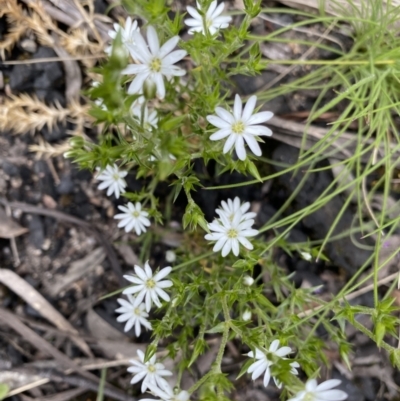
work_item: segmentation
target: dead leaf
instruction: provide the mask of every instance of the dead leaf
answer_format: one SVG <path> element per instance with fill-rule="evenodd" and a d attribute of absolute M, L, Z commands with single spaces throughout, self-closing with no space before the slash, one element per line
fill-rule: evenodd
<path fill-rule="evenodd" d="M 12 218 L 7 215 L 3 208 L 0 208 L 0 238 L 9 239 L 17 237 L 28 232 L 28 229 L 19 225 L 19 224 L 12 220 Z"/>
<path fill-rule="evenodd" d="M 72 284 L 91 272 L 98 266 L 102 263 L 106 256 L 103 248 L 97 248 L 87 255 L 87 256 L 80 260 L 73 262 L 67 271 L 65 275 L 57 275 L 57 279 L 50 283 L 49 282 L 45 283 L 46 288 L 50 295 L 54 297 L 62 291 L 68 289 Z"/>
<path fill-rule="evenodd" d="M 71 340 L 88 356 L 93 356 L 91 351 L 87 344 L 79 337 L 77 331 L 42 295 L 29 284 L 15 273 L 8 269 L 0 269 L 0 282 L 6 286 L 12 291 L 14 292 L 30 305 L 51 323 L 61 330 L 70 333 Z"/>

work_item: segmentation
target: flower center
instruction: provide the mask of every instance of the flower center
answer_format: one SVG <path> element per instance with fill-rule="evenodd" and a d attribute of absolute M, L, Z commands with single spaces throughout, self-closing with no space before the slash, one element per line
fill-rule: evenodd
<path fill-rule="evenodd" d="M 140 216 L 140 212 L 136 211 L 134 211 L 133 213 L 132 211 L 132 216 L 136 218 L 138 218 Z"/>
<path fill-rule="evenodd" d="M 231 128 L 233 133 L 238 134 L 242 134 L 244 132 L 245 128 L 245 126 L 243 122 L 242 121 L 238 121 L 233 124 L 232 123 L 232 128 Z"/>
<path fill-rule="evenodd" d="M 112 175 L 114 176 L 112 176 L 115 181 L 118 181 L 120 177 L 119 176 L 116 172 L 115 174 Z"/>
<path fill-rule="evenodd" d="M 315 399 L 314 394 L 312 393 L 307 392 L 303 398 L 303 401 L 314 401 Z"/>
<path fill-rule="evenodd" d="M 155 58 L 150 62 L 149 67 L 152 72 L 159 72 L 161 69 L 162 62 L 161 61 L 159 58 Z"/>
<path fill-rule="evenodd" d="M 150 279 L 146 281 L 146 287 L 150 289 L 154 288 L 156 285 L 155 281 L 152 279 Z"/>
<path fill-rule="evenodd" d="M 136 316 L 140 316 L 141 314 L 140 308 L 135 308 L 134 307 L 133 312 Z"/>
<path fill-rule="evenodd" d="M 234 229 L 229 229 L 227 233 L 227 237 L 233 239 L 233 238 L 237 238 L 238 234 L 238 232 Z"/>
<path fill-rule="evenodd" d="M 156 367 L 153 365 L 149 365 L 148 368 L 148 370 L 150 373 L 154 373 L 156 371 Z"/>

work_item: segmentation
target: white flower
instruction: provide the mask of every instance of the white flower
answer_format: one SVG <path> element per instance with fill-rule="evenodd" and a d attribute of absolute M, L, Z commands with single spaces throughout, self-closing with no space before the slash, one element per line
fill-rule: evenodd
<path fill-rule="evenodd" d="M 165 256 L 165 258 L 168 263 L 172 263 L 176 261 L 176 254 L 175 252 L 171 250 L 167 250 Z"/>
<path fill-rule="evenodd" d="M 235 215 L 239 210 L 242 214 L 242 221 L 252 219 L 256 216 L 256 213 L 252 212 L 245 213 L 250 209 L 250 202 L 246 202 L 241 204 L 239 197 L 235 197 L 235 200 L 229 199 L 226 202 L 222 200 L 221 204 L 222 208 L 217 208 L 216 213 L 220 216 L 224 213 L 228 218 L 228 219 L 232 221 Z"/>
<path fill-rule="evenodd" d="M 193 34 L 195 32 L 199 32 L 205 34 L 208 29 L 212 36 L 220 29 L 227 28 L 232 18 L 229 16 L 220 16 L 224 9 L 224 2 L 220 3 L 217 8 L 217 1 L 215 0 L 211 2 L 211 3 L 203 19 L 202 15 L 195 9 L 191 6 L 187 6 L 187 12 L 194 18 L 191 18 L 184 20 L 185 24 L 191 27 L 188 31 L 189 34 Z M 200 6 L 197 2 L 197 6 L 200 10 Z"/>
<path fill-rule="evenodd" d="M 235 256 L 238 256 L 239 252 L 239 243 L 249 250 L 253 250 L 253 245 L 248 241 L 246 237 L 254 236 L 258 234 L 257 230 L 251 228 L 254 222 L 253 219 L 243 220 L 243 213 L 239 209 L 234 215 L 232 221 L 223 213 L 220 214 L 220 219 L 216 219 L 212 223 L 208 223 L 208 228 L 212 233 L 205 235 L 205 239 L 212 241 L 216 241 L 213 250 L 215 252 L 222 250 L 222 256 L 224 257 L 232 251 Z"/>
<path fill-rule="evenodd" d="M 189 393 L 186 391 L 181 391 L 175 395 L 173 389 L 168 385 L 164 387 L 161 389 L 153 385 L 148 385 L 152 394 L 158 397 L 160 401 L 188 401 L 190 397 Z M 150 399 L 143 399 L 140 401 L 156 401 L 158 400 Z"/>
<path fill-rule="evenodd" d="M 125 27 L 123 27 L 119 24 L 115 23 L 113 24 L 114 30 L 108 30 L 108 34 L 111 39 L 115 39 L 119 30 L 121 33 L 121 37 L 122 43 L 126 46 L 128 51 L 128 46 L 131 46 L 135 44 L 133 33 L 139 31 L 139 29 L 137 21 L 132 21 L 132 17 L 128 17 L 125 23 Z M 110 56 L 112 49 L 112 45 L 106 48 L 105 52 Z"/>
<path fill-rule="evenodd" d="M 300 252 L 300 253 L 304 260 L 309 261 L 313 260 L 312 259 L 312 255 L 310 253 L 306 252 Z"/>
<path fill-rule="evenodd" d="M 259 145 L 255 137 L 260 136 L 271 136 L 272 132 L 269 128 L 258 124 L 268 121 L 273 115 L 271 111 L 266 111 L 253 114 L 257 99 L 257 96 L 251 96 L 242 111 L 242 102 L 240 96 L 235 95 L 233 114 L 220 107 L 215 108 L 217 116 L 213 115 L 207 116 L 207 121 L 220 129 L 210 136 L 211 140 L 216 141 L 228 137 L 223 148 L 223 153 L 227 153 L 234 145 L 238 157 L 241 161 L 246 159 L 246 152 L 244 142 L 245 141 L 253 153 L 257 156 L 261 156 L 262 153 Z"/>
<path fill-rule="evenodd" d="M 132 104 L 131 108 L 131 112 L 134 118 L 137 119 L 144 129 L 150 130 L 157 127 L 158 119 L 156 110 L 149 111 L 149 108 L 145 105 L 141 104 L 138 100 Z M 143 114 L 141 113 L 143 108 Z"/>
<path fill-rule="evenodd" d="M 172 268 L 168 266 L 160 270 L 157 274 L 153 276 L 153 272 L 147 260 L 144 269 L 136 265 L 134 267 L 136 275 L 125 275 L 124 278 L 129 281 L 135 284 L 135 285 L 128 288 L 123 291 L 124 294 L 137 294 L 135 304 L 138 305 L 145 299 L 146 309 L 149 312 L 153 301 L 158 307 L 162 306 L 158 296 L 166 301 L 170 301 L 170 296 L 162 289 L 171 287 L 174 284 L 169 280 L 160 281 L 171 272 Z"/>
<path fill-rule="evenodd" d="M 154 27 L 148 25 L 147 32 L 147 37 L 148 47 L 142 35 L 138 32 L 134 32 L 133 35 L 136 45 L 129 48 L 132 58 L 138 62 L 138 64 L 129 64 L 123 72 L 123 74 L 137 74 L 128 89 L 128 93 L 131 94 L 139 93 L 142 89 L 145 81 L 156 85 L 156 95 L 162 100 L 165 96 L 165 87 L 163 77 L 164 75 L 169 79 L 173 76 L 182 76 L 186 74 L 186 71 L 174 65 L 177 62 L 186 56 L 187 52 L 183 50 L 172 51 L 180 40 L 179 36 L 175 36 L 170 39 L 160 48 L 159 40 Z"/>
<path fill-rule="evenodd" d="M 254 282 L 254 279 L 250 276 L 247 275 L 243 277 L 243 284 L 247 286 L 251 286 Z"/>
<path fill-rule="evenodd" d="M 242 320 L 245 321 L 249 321 L 251 319 L 252 315 L 251 311 L 250 310 L 246 310 L 242 315 Z"/>
<path fill-rule="evenodd" d="M 107 196 L 110 196 L 113 192 L 118 200 L 121 193 L 125 193 L 125 187 L 127 186 L 126 182 L 123 178 L 127 175 L 127 171 L 120 171 L 115 163 L 114 165 L 108 165 L 102 172 L 99 167 L 95 169 L 99 172 L 98 173 L 95 178 L 98 180 L 103 181 L 97 188 L 101 190 L 108 188 L 107 192 Z"/>
<path fill-rule="evenodd" d="M 141 325 L 150 330 L 152 330 L 151 323 L 147 321 L 148 315 L 144 310 L 146 306 L 142 303 L 138 305 L 135 302 L 135 298 L 128 294 L 129 303 L 127 300 L 121 298 L 117 299 L 118 303 L 122 306 L 115 310 L 116 312 L 121 314 L 117 319 L 118 322 L 126 322 L 124 330 L 126 332 L 130 330 L 135 325 L 135 333 L 138 338 L 141 333 Z"/>
<path fill-rule="evenodd" d="M 141 388 L 141 392 L 144 393 L 148 387 L 149 384 L 163 388 L 169 385 L 164 378 L 163 380 L 163 376 L 171 376 L 173 373 L 165 369 L 164 365 L 160 363 L 156 363 L 156 357 L 154 354 L 149 361 L 145 362 L 144 361 L 145 354 L 141 350 L 137 350 L 137 354 L 139 358 L 139 361 L 135 360 L 130 360 L 130 364 L 135 365 L 128 368 L 128 372 L 135 374 L 132 378 L 130 383 L 133 384 L 137 383 L 143 379 Z"/>
<path fill-rule="evenodd" d="M 252 373 L 252 380 L 255 380 L 259 377 L 265 372 L 264 377 L 263 383 L 266 388 L 269 383 L 271 376 L 271 371 L 270 367 L 275 363 L 273 361 L 269 360 L 267 355 L 261 350 L 256 348 L 255 353 L 252 351 L 247 354 L 250 357 L 258 360 L 248 367 L 247 373 Z M 279 348 L 279 340 L 274 340 L 271 344 L 268 350 L 268 353 L 281 358 L 286 359 L 288 358 L 282 358 L 292 352 L 291 348 L 286 346 Z M 297 375 L 296 367 L 299 367 L 299 365 L 296 361 L 290 364 L 292 368 L 290 373 Z M 282 386 L 281 382 L 273 377 L 274 381 L 278 388 Z"/>
<path fill-rule="evenodd" d="M 345 400 L 349 397 L 344 391 L 332 388 L 337 386 L 342 382 L 337 379 L 331 379 L 324 382 L 318 385 L 317 381 L 314 379 L 309 379 L 305 385 L 305 389 L 299 392 L 292 398 L 287 401 L 340 401 Z"/>
<path fill-rule="evenodd" d="M 139 236 L 142 232 L 146 232 L 146 227 L 149 227 L 151 224 L 148 218 L 148 213 L 142 210 L 141 202 L 136 202 L 135 206 L 132 202 L 128 202 L 125 206 L 117 206 L 124 213 L 120 213 L 114 216 L 114 219 L 118 219 L 122 220 L 118 224 L 119 228 L 125 227 L 125 231 L 129 232 L 134 228 L 136 233 Z"/>

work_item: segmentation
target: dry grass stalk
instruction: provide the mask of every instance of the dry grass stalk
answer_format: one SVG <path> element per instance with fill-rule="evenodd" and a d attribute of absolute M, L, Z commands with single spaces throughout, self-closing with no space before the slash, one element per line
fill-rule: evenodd
<path fill-rule="evenodd" d="M 41 159 L 48 159 L 62 155 L 70 149 L 69 141 L 65 141 L 59 144 L 53 145 L 47 142 L 40 136 L 38 139 L 38 144 L 30 145 L 29 150 L 34 153 L 36 153 L 36 158 Z"/>
<path fill-rule="evenodd" d="M 50 106 L 40 101 L 37 97 L 24 94 L 12 95 L 4 100 L 0 112 L 0 131 L 11 131 L 15 134 L 24 134 L 28 132 L 34 133 L 36 131 L 40 130 L 46 125 L 50 131 L 59 123 L 64 123 L 67 119 L 77 125 L 77 131 L 82 131 L 84 124 L 88 121 L 87 112 L 87 106 L 83 106 L 79 104 L 73 103 L 64 109 L 60 104 L 56 103 Z"/>
<path fill-rule="evenodd" d="M 26 21 L 26 16 L 24 11 L 20 5 L 16 1 L 4 0 L 0 0 L 0 18 L 5 16 L 9 27 L 8 32 L 0 42 L 0 57 L 3 61 L 5 58 L 5 53 L 11 51 L 17 43 L 26 32 L 28 28 Z"/>
<path fill-rule="evenodd" d="M 34 132 L 41 129 L 46 126 L 50 129 L 54 128 L 58 122 L 64 121 L 68 115 L 69 111 L 68 109 L 63 109 L 58 103 L 53 106 L 48 106 L 39 100 L 36 96 L 32 96 L 25 94 L 21 94 L 19 95 L 12 95 L 4 100 L 0 113 L 0 131 L 11 131 L 16 134 L 23 134 L 27 132 Z"/>

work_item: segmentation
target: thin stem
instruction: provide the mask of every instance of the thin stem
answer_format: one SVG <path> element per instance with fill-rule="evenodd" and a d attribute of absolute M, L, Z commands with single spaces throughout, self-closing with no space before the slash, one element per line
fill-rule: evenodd
<path fill-rule="evenodd" d="M 228 308 L 225 297 L 223 297 L 222 302 L 223 312 L 225 320 L 225 324 L 220 346 L 217 355 L 215 362 L 214 362 L 211 370 L 196 383 L 187 391 L 191 394 L 195 391 L 208 380 L 208 378 L 215 374 L 221 373 L 221 366 L 222 360 L 225 350 L 226 345 L 228 341 L 230 328 L 230 323 L 231 319 L 230 317 Z"/>

